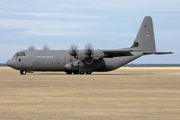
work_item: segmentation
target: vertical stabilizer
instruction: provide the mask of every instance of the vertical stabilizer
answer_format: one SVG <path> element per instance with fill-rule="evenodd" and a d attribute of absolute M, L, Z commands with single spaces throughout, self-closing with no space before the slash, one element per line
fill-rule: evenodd
<path fill-rule="evenodd" d="M 138 33 L 132 46 L 132 48 L 142 49 L 145 52 L 156 52 L 156 48 L 155 44 L 154 33 L 152 19 L 150 16 L 146 16 L 145 18 L 144 16 L 144 19 L 142 23 Z"/>

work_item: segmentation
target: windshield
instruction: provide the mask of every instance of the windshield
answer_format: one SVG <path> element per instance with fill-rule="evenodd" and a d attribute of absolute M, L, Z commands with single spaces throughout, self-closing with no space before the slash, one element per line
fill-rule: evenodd
<path fill-rule="evenodd" d="M 25 52 L 19 52 L 21 53 L 16 53 L 13 57 L 13 58 L 24 57 L 25 57 Z"/>
<path fill-rule="evenodd" d="M 17 55 L 20 55 L 18 56 L 25 57 L 25 52 L 19 52 L 21 53 Z"/>

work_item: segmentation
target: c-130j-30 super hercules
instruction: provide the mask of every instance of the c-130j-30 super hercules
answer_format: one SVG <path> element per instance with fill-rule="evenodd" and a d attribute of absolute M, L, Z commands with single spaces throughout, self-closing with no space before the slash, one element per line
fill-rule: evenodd
<path fill-rule="evenodd" d="M 92 72 L 101 71 L 109 71 L 114 70 L 140 57 L 144 55 L 155 54 L 172 54 L 172 52 L 156 52 L 155 42 L 154 35 L 153 27 L 152 18 L 148 16 L 146 16 L 143 21 L 140 28 L 138 33 L 132 46 L 127 48 L 111 50 L 93 50 L 93 48 L 91 44 L 86 45 L 84 50 L 77 50 L 77 46 L 73 45 L 71 45 L 70 50 L 26 50 L 20 51 L 15 54 L 13 58 L 7 61 L 7 65 L 15 69 L 20 70 L 20 74 L 25 75 L 27 71 L 28 72 L 39 71 L 64 71 L 68 74 L 82 74 L 86 73 L 87 74 L 91 74 Z"/>

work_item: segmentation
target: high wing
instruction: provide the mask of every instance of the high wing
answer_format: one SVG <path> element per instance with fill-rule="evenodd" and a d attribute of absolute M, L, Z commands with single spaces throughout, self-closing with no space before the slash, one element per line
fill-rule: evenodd
<path fill-rule="evenodd" d="M 131 52 L 143 51 L 140 49 L 128 48 L 124 48 L 124 49 L 108 50 L 93 50 L 92 54 L 93 52 L 93 54 L 89 56 L 87 53 L 87 51 L 81 51 L 77 52 L 80 54 L 76 57 L 80 60 L 84 60 L 84 58 L 88 58 L 91 57 L 95 59 L 106 58 L 110 58 L 124 56 L 133 56 L 133 54 Z"/>
<path fill-rule="evenodd" d="M 107 50 L 103 51 L 105 54 L 104 58 L 121 57 L 119 56 L 132 56 L 132 52 L 142 52 L 144 56 L 145 55 L 154 54 L 158 55 L 169 54 L 173 54 L 173 52 L 144 52 L 143 50 L 139 49 L 121 49 L 117 50 Z"/>
<path fill-rule="evenodd" d="M 131 52 L 135 52 L 142 51 L 141 49 L 131 49 L 125 48 L 125 49 L 111 50 L 103 50 L 104 54 L 105 54 L 104 58 L 110 58 L 114 57 L 127 56 L 133 56 Z"/>
<path fill-rule="evenodd" d="M 174 54 L 171 52 L 157 52 L 153 51 L 155 52 L 149 51 L 143 51 L 142 49 L 130 48 L 122 48 L 124 49 L 109 50 L 94 50 L 93 54 L 94 52 L 94 54 L 90 56 L 93 57 L 94 59 L 107 58 L 119 57 L 124 56 L 133 56 L 132 52 L 142 52 L 143 55 L 155 54 L 159 55 L 166 54 Z M 79 54 L 78 59 L 80 60 L 84 60 L 84 58 L 88 58 L 89 56 L 85 54 L 87 53 L 84 51 L 80 51 Z"/>

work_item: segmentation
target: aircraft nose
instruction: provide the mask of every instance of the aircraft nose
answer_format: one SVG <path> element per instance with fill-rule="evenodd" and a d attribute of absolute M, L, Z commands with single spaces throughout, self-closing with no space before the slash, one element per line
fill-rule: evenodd
<path fill-rule="evenodd" d="M 8 65 L 6 66 L 10 66 L 10 60 L 8 60 L 6 64 Z"/>
<path fill-rule="evenodd" d="M 12 59 L 11 59 L 7 61 L 7 65 L 14 68 L 16 65 L 16 61 Z"/>

